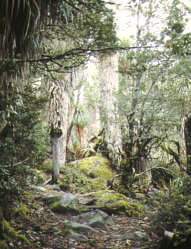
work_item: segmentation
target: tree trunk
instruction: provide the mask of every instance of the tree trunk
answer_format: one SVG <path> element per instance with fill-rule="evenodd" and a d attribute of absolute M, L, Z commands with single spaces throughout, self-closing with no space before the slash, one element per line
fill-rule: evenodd
<path fill-rule="evenodd" d="M 187 115 L 184 120 L 184 135 L 186 148 L 187 164 L 187 172 L 190 176 L 191 174 L 191 113 L 187 114 Z"/>
<path fill-rule="evenodd" d="M 55 184 L 58 182 L 59 176 L 60 163 L 59 160 L 60 162 L 59 155 L 59 137 L 55 136 L 56 137 L 52 137 L 52 145 L 53 161 L 52 176 L 52 183 Z"/>
<path fill-rule="evenodd" d="M 63 80 L 56 82 L 49 82 L 49 92 L 50 96 L 49 107 L 49 126 L 51 127 L 51 131 L 50 133 L 52 142 L 53 164 L 52 175 L 52 179 L 51 183 L 56 183 L 59 177 L 59 162 L 61 161 L 62 164 L 65 164 L 66 156 L 66 143 L 67 137 L 68 121 L 69 99 L 68 93 L 67 90 L 67 85 L 70 85 L 71 78 L 70 74 L 65 75 L 65 76 Z"/>
<path fill-rule="evenodd" d="M 99 63 L 99 77 L 100 83 L 99 87 L 100 93 L 100 115 L 101 123 L 104 129 L 105 133 L 105 141 L 107 145 L 108 154 L 112 162 L 115 166 L 119 166 L 121 162 L 120 154 L 119 152 L 121 148 L 121 137 L 119 123 L 118 119 L 117 100 L 115 96 L 116 91 L 117 93 L 119 81 L 118 70 L 118 54 L 113 55 L 107 55 L 100 58 Z"/>

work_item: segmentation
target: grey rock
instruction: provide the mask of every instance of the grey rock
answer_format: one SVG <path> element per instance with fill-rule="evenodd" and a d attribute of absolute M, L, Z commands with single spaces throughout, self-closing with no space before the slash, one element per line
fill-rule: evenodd
<path fill-rule="evenodd" d="M 147 234 L 144 232 L 140 231 L 136 231 L 135 233 L 134 231 L 135 239 L 146 240 L 147 240 Z"/>
<path fill-rule="evenodd" d="M 96 210 L 82 214 L 73 218 L 73 220 L 77 221 L 82 222 L 92 227 L 106 227 L 108 225 L 113 225 L 114 223 L 111 217 L 106 213 L 100 210 L 96 209 Z"/>
<path fill-rule="evenodd" d="M 38 192 L 42 192 L 46 191 L 46 188 L 41 186 L 32 185 L 31 188 L 36 191 Z"/>
<path fill-rule="evenodd" d="M 101 227 L 106 227 L 106 224 L 105 224 L 103 219 L 100 217 L 96 217 L 91 219 L 86 223 L 90 226 L 93 227 L 98 227 L 103 228 Z"/>
<path fill-rule="evenodd" d="M 132 232 L 119 235 L 114 236 L 110 239 L 114 239 L 127 240 L 135 240 L 133 241 L 138 240 L 147 240 L 147 234 L 144 232 L 138 231 L 134 231 L 136 232 Z"/>
<path fill-rule="evenodd" d="M 99 233 L 98 231 L 89 226 L 88 225 L 75 222 L 67 220 L 65 220 L 64 223 L 64 228 L 67 229 L 80 233 L 85 233 L 83 234 L 92 233 Z"/>
<path fill-rule="evenodd" d="M 84 242 L 88 241 L 88 239 L 85 235 L 81 234 L 71 231 L 70 231 L 65 235 L 69 238 L 77 241 Z"/>
<path fill-rule="evenodd" d="M 53 185 L 46 185 L 45 188 L 49 190 L 55 190 L 60 191 L 61 190 L 59 186 L 55 184 Z"/>
<path fill-rule="evenodd" d="M 82 211 L 82 208 L 79 202 L 78 196 L 70 193 L 61 193 L 63 194 L 59 194 L 53 195 L 55 194 L 48 195 L 44 195 L 43 199 L 44 199 L 49 206 L 49 208 L 53 211 L 64 214 L 69 212 L 77 214 L 81 212 L 79 211 Z"/>
<path fill-rule="evenodd" d="M 111 239 L 125 240 L 129 239 L 127 240 L 129 240 L 130 238 L 130 234 L 129 233 L 125 233 L 125 234 L 116 235 L 111 237 Z"/>

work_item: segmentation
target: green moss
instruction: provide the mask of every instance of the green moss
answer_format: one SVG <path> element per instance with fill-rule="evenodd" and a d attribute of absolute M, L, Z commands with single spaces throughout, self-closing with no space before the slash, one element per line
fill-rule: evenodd
<path fill-rule="evenodd" d="M 97 207 L 108 212 L 114 213 L 125 214 L 129 215 L 130 216 L 134 215 L 138 215 L 138 216 L 142 214 L 144 209 L 142 205 L 133 201 L 132 199 L 128 198 L 122 194 L 114 192 L 115 191 L 103 190 L 105 191 L 101 191 L 90 193 L 89 195 L 93 197 Z"/>
<path fill-rule="evenodd" d="M 44 176 L 43 173 L 49 174 L 53 173 L 52 172 L 53 163 L 52 160 L 47 160 L 49 161 L 44 161 L 40 168 L 41 169 L 36 172 L 38 172 L 43 176 Z M 62 171 L 62 170 L 64 166 L 65 165 L 60 164 L 60 171 Z"/>
<path fill-rule="evenodd" d="M 82 193 L 90 192 L 98 190 L 104 189 L 107 187 L 108 181 L 111 181 L 114 175 L 114 174 L 111 168 L 110 169 L 109 161 L 103 157 L 99 156 L 92 156 L 72 163 L 63 168 L 62 173 L 63 173 L 60 177 L 60 184 L 59 184 L 61 188 L 62 189 L 66 191 L 74 191 Z"/>
<path fill-rule="evenodd" d="M 73 233 L 72 229 L 68 228 L 64 228 L 62 231 L 63 234 L 66 235 L 70 234 L 72 231 Z"/>
<path fill-rule="evenodd" d="M 105 158 L 100 156 L 94 156 L 78 161 L 78 165 L 81 170 L 88 176 L 98 177 L 102 177 L 107 180 L 110 180 L 113 176 L 113 174 L 109 165 L 109 161 Z"/>
<path fill-rule="evenodd" d="M 52 173 L 52 161 L 50 160 L 48 161 L 44 161 L 41 167 L 41 170 L 46 173 Z"/>
<path fill-rule="evenodd" d="M 13 239 L 22 241 L 28 244 L 30 244 L 30 243 L 26 237 L 22 235 L 21 235 L 12 228 L 9 223 L 5 220 L 3 220 L 1 224 L 0 232 L 1 230 L 1 236 L 6 240 L 8 240 Z"/>
<path fill-rule="evenodd" d="M 5 241 L 1 240 L 0 241 L 0 248 L 3 249 L 9 249 L 9 247 Z"/>
<path fill-rule="evenodd" d="M 55 202 L 50 203 L 49 208 L 52 210 L 57 210 L 57 209 L 59 205 L 59 201 L 55 201 Z"/>
<path fill-rule="evenodd" d="M 29 212 L 29 210 L 25 204 L 21 203 L 20 203 L 18 207 L 14 208 L 14 210 L 13 210 L 16 214 L 26 217 Z"/>

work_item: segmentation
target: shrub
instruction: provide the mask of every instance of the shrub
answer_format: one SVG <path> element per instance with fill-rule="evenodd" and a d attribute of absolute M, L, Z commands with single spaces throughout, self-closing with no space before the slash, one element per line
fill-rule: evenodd
<path fill-rule="evenodd" d="M 191 241 L 191 178 L 187 176 L 183 178 L 179 178 L 171 182 L 169 189 L 160 197 L 160 203 L 158 212 L 155 218 L 153 223 L 155 228 L 159 235 L 163 235 L 165 230 L 169 231 L 174 233 L 173 239 L 167 242 L 164 237 L 161 241 L 161 249 L 190 249 Z"/>
<path fill-rule="evenodd" d="M 20 193 L 24 190 L 32 173 L 32 168 L 38 160 L 42 160 L 43 156 L 36 158 L 36 152 L 40 150 L 40 140 L 43 137 L 38 135 L 39 129 L 37 125 L 39 122 L 39 118 L 46 99 L 40 96 L 29 82 L 22 90 L 16 89 L 12 89 L 12 92 L 9 98 L 5 98 L 5 103 L 1 106 L 0 119 L 4 125 L 0 127 L 0 176 L 0 205 L 5 207 L 5 211 L 7 208 L 7 204 L 11 202 L 16 198 L 18 198 Z"/>

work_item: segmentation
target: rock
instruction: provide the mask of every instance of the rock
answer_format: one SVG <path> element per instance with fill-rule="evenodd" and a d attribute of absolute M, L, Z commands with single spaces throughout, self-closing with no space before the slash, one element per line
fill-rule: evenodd
<path fill-rule="evenodd" d="M 84 193 L 105 189 L 108 185 L 108 184 L 112 179 L 114 175 L 114 174 L 110 166 L 109 162 L 106 158 L 99 156 L 93 156 L 91 157 L 85 158 L 71 163 L 63 168 L 62 169 L 59 182 L 61 189 L 65 191 L 70 191 L 70 192 L 74 191 L 80 193 Z"/>
<path fill-rule="evenodd" d="M 134 234 L 135 238 L 134 236 L 135 240 L 139 239 L 142 240 L 147 240 L 147 234 L 145 232 L 139 231 L 135 231 Z"/>
<path fill-rule="evenodd" d="M 100 210 L 95 210 L 84 214 L 78 215 L 80 216 L 73 217 L 73 220 L 77 221 L 82 222 L 92 227 L 101 227 L 99 228 L 107 227 L 109 225 L 113 225 L 114 223 L 111 217 L 106 213 Z"/>
<path fill-rule="evenodd" d="M 61 190 L 59 186 L 59 185 L 54 184 L 52 185 L 47 185 L 45 186 L 47 190 L 53 190 L 60 191 Z"/>
<path fill-rule="evenodd" d="M 61 194 L 53 195 L 54 194 L 44 196 L 44 200 L 46 201 L 49 206 L 49 208 L 53 211 L 64 214 L 69 212 L 77 214 L 81 212 L 82 211 L 82 207 L 79 202 L 78 197 L 79 196 L 69 193 L 63 193 L 65 194 Z"/>
<path fill-rule="evenodd" d="M 88 240 L 88 239 L 85 235 L 77 233 L 72 231 L 68 231 L 66 234 L 67 237 L 74 240 L 82 242 L 87 242 Z"/>
<path fill-rule="evenodd" d="M 90 207 L 100 209 L 110 214 L 114 213 L 123 214 L 130 215 L 128 216 L 135 215 L 139 215 L 141 214 L 143 210 L 143 206 L 139 203 L 138 203 L 134 200 L 116 192 L 111 190 L 103 190 L 101 191 L 94 192 L 87 194 L 85 194 L 84 197 L 89 197 L 90 201 L 87 203 Z"/>
<path fill-rule="evenodd" d="M 88 225 L 75 222 L 67 220 L 66 220 L 63 222 L 64 224 L 65 231 L 69 230 L 71 231 L 75 231 L 75 232 L 88 234 L 89 233 L 99 233 L 98 231 L 89 226 Z"/>
<path fill-rule="evenodd" d="M 133 241 L 140 240 L 147 240 L 147 234 L 144 232 L 138 231 L 134 231 L 136 232 L 132 232 L 119 235 L 114 236 L 110 239 L 114 239 L 127 240 L 135 240 Z"/>
<path fill-rule="evenodd" d="M 46 190 L 46 188 L 41 186 L 32 185 L 31 188 L 37 192 L 45 192 Z"/>
<path fill-rule="evenodd" d="M 125 234 L 116 235 L 111 237 L 111 239 L 125 240 L 129 240 L 130 238 L 130 237 L 129 233 L 125 233 Z"/>

